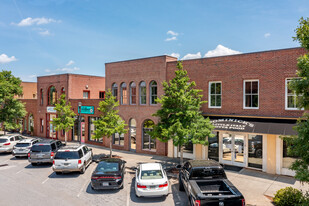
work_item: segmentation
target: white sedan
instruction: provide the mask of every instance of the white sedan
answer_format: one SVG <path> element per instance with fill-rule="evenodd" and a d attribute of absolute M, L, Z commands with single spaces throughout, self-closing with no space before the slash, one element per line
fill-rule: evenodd
<path fill-rule="evenodd" d="M 139 197 L 143 196 L 146 197 L 161 196 L 168 195 L 169 193 L 169 182 L 166 173 L 162 167 L 162 165 L 158 163 L 147 163 L 143 164 L 140 164 L 136 171 L 135 192 L 136 196 Z"/>

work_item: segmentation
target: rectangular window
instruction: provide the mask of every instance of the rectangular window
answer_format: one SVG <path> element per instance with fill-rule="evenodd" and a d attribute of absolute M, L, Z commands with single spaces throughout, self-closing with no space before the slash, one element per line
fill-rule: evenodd
<path fill-rule="evenodd" d="M 136 103 L 136 87 L 132 87 L 129 89 L 131 89 L 130 104 L 135 105 Z"/>
<path fill-rule="evenodd" d="M 103 137 L 102 137 L 98 139 L 94 138 L 95 134 L 96 126 L 94 125 L 94 121 L 99 119 L 99 117 L 88 117 L 88 128 L 89 126 L 88 131 L 89 131 L 88 140 L 90 141 L 103 142 Z"/>
<path fill-rule="evenodd" d="M 83 91 L 83 99 L 89 99 L 90 97 L 90 91 Z"/>
<path fill-rule="evenodd" d="M 99 93 L 99 97 L 100 99 L 104 99 L 105 97 L 105 91 L 100 91 Z"/>
<path fill-rule="evenodd" d="M 140 103 L 141 105 L 145 105 L 146 103 L 146 87 L 140 87 Z"/>
<path fill-rule="evenodd" d="M 285 87 L 285 109 L 288 110 L 296 110 L 298 109 L 297 104 L 299 98 L 300 97 L 296 95 L 296 92 L 288 88 L 290 87 L 288 87 L 289 83 L 294 79 L 292 78 L 288 78 L 287 80 L 286 78 Z"/>
<path fill-rule="evenodd" d="M 244 83 L 244 109 L 258 109 L 259 107 L 259 81 L 257 80 L 245 80 Z"/>
<path fill-rule="evenodd" d="M 147 132 L 147 131 L 151 131 L 152 129 L 147 128 L 143 128 L 143 149 L 154 151 L 156 151 L 156 139 L 151 138 L 151 137 Z"/>
<path fill-rule="evenodd" d="M 44 129 L 44 120 L 42 119 L 40 119 L 40 132 L 43 133 Z"/>
<path fill-rule="evenodd" d="M 113 136 L 113 144 L 116 145 L 124 146 L 124 134 L 120 134 L 119 136 L 119 133 L 115 133 Z"/>
<path fill-rule="evenodd" d="M 222 94 L 221 82 L 209 82 L 209 108 L 221 108 Z"/>

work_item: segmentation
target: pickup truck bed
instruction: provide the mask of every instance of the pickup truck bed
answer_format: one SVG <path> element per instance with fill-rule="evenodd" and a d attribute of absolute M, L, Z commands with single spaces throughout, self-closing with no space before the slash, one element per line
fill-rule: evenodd
<path fill-rule="evenodd" d="M 227 185 L 224 181 L 207 181 L 202 180 L 198 181 L 195 181 L 195 182 L 200 190 L 199 192 L 206 196 L 221 195 L 219 196 L 226 195 L 236 195 L 233 192 Z M 191 179 L 191 184 L 194 184 L 192 180 Z"/>

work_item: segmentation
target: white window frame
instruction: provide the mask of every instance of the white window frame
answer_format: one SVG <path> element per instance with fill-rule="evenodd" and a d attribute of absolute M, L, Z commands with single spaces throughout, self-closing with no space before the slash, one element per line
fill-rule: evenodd
<path fill-rule="evenodd" d="M 83 91 L 83 99 L 89 99 L 89 93 L 91 92 L 87 91 Z M 84 95 L 87 94 L 86 96 Z"/>
<path fill-rule="evenodd" d="M 299 77 L 288 77 L 290 78 L 286 78 L 285 81 L 285 110 L 304 110 L 304 108 L 299 109 L 297 106 L 294 108 L 289 108 L 288 105 L 288 81 L 290 81 L 294 79 L 296 79 Z M 296 93 L 295 95 L 297 96 Z"/>
<path fill-rule="evenodd" d="M 120 104 L 122 105 L 126 105 L 128 104 L 123 102 L 126 102 L 124 100 L 128 101 L 127 100 L 128 96 L 127 95 L 128 91 L 127 88 L 127 84 L 124 82 L 120 84 Z M 125 98 L 124 96 L 124 90 L 123 90 L 125 87 L 126 94 Z M 123 86 L 124 84 L 125 86 L 124 88 Z"/>
<path fill-rule="evenodd" d="M 146 82 L 144 81 L 141 81 L 139 84 L 139 104 L 142 105 L 146 105 L 147 103 L 147 86 Z M 143 103 L 142 102 L 142 91 L 141 93 L 142 87 L 141 86 L 142 82 L 144 82 L 145 84 L 145 92 L 146 90 L 145 99 L 146 100 L 145 104 Z"/>
<path fill-rule="evenodd" d="M 137 84 L 135 82 L 131 82 L 129 85 L 129 99 L 130 103 L 129 101 L 130 105 L 132 105 L 136 105 L 137 103 L 137 97 L 138 99 L 137 92 Z M 135 103 L 133 104 L 132 101 L 132 89 L 135 88 Z M 135 84 L 135 87 L 132 87 L 132 84 Z"/>
<path fill-rule="evenodd" d="M 259 79 L 253 79 L 251 80 L 243 80 L 243 109 L 259 109 L 260 102 L 259 100 L 260 96 L 259 91 L 260 93 L 259 85 L 260 87 L 259 83 Z M 246 107 L 246 98 L 245 83 L 248 82 L 254 82 L 257 81 L 258 83 L 258 94 L 257 92 L 258 96 L 258 107 Z"/>
<path fill-rule="evenodd" d="M 149 87 L 149 99 L 150 105 L 157 105 L 156 101 L 155 103 L 152 103 L 152 98 L 153 94 L 152 93 L 152 89 L 154 86 L 152 84 L 155 82 L 157 85 L 155 86 L 157 89 L 157 91 L 156 98 L 157 96 L 156 100 L 158 98 L 158 83 L 154 80 L 150 82 Z"/>
<path fill-rule="evenodd" d="M 208 99 L 209 100 L 208 103 L 208 107 L 211 108 L 222 108 L 222 81 L 210 81 L 209 84 Z M 220 90 L 221 94 L 220 94 L 221 96 L 221 106 L 211 106 L 211 84 L 214 83 L 220 83 L 221 85 L 221 92 Z"/>

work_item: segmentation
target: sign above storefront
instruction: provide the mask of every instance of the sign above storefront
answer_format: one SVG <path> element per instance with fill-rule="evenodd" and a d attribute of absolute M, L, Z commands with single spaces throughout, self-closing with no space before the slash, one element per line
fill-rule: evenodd
<path fill-rule="evenodd" d="M 55 107 L 49 106 L 47 108 L 47 113 L 56 113 Z"/>
<path fill-rule="evenodd" d="M 249 122 L 237 119 L 232 119 L 226 118 L 228 119 L 220 119 L 211 121 L 213 125 L 214 125 L 216 129 L 220 129 L 234 131 L 232 130 L 239 131 L 246 131 L 251 128 L 251 131 L 254 126 L 254 124 Z"/>
<path fill-rule="evenodd" d="M 78 107 L 78 113 L 85 114 L 94 114 L 94 106 L 81 106 L 81 111 Z"/>

